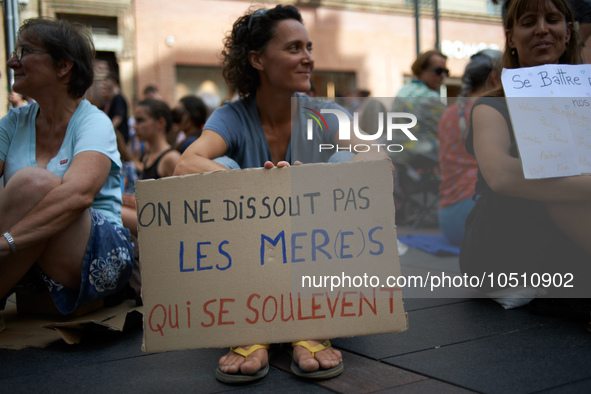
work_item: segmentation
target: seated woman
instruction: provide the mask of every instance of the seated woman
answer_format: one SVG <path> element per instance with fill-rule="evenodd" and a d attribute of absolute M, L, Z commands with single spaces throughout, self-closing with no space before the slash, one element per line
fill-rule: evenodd
<path fill-rule="evenodd" d="M 93 81 L 94 46 L 89 32 L 67 22 L 36 18 L 25 21 L 19 31 L 15 49 L 7 64 L 14 72 L 13 90 L 36 100 L 29 105 L 11 110 L 0 122 L 0 175 L 4 176 L 4 190 L 0 191 L 0 266 L 0 299 L 5 300 L 20 280 L 46 284 L 60 313 L 68 314 L 86 305 L 124 289 L 133 270 L 133 249 L 129 239 L 129 231 L 121 225 L 121 163 L 113 127 L 108 117 L 82 97 Z"/>
<path fill-rule="evenodd" d="M 202 134 L 184 153 L 175 171 L 175 175 L 225 170 L 230 168 L 275 167 L 285 167 L 297 161 L 309 163 L 326 161 L 335 151 L 319 153 L 309 149 L 297 149 L 306 143 L 306 127 L 294 127 L 292 132 L 292 98 L 312 100 L 297 93 L 310 91 L 310 76 L 315 62 L 311 54 L 312 44 L 298 11 L 294 6 L 279 6 L 269 10 L 262 9 L 242 16 L 234 24 L 233 29 L 225 41 L 223 72 L 227 82 L 238 91 L 241 99 L 218 108 L 207 121 Z M 299 376 L 314 378 L 329 378 L 340 374 L 343 370 L 341 353 L 331 347 L 329 341 L 307 340 L 292 343 L 294 348 L 292 370 Z M 219 362 L 215 377 L 226 383 L 255 380 L 264 377 L 268 371 L 268 344 L 233 348 Z M 335 143 L 337 126 L 333 123 L 321 134 L 320 129 L 314 128 L 314 137 L 319 142 Z M 354 160 L 376 157 L 374 152 L 355 154 Z M 333 102 L 324 101 L 325 108 L 344 109 Z M 293 123 L 305 124 L 297 117 Z M 353 155 L 348 152 L 344 152 L 348 160 Z M 388 158 L 384 152 L 381 158 Z"/>
<path fill-rule="evenodd" d="M 162 101 L 154 99 L 146 99 L 138 103 L 134 114 L 135 122 L 134 129 L 139 140 L 145 142 L 147 147 L 146 151 L 141 160 L 141 168 L 139 176 L 139 180 L 148 179 L 158 179 L 164 177 L 172 176 L 176 166 L 180 158 L 180 153 L 173 148 L 167 141 L 167 134 L 170 132 L 172 124 L 172 116 L 171 111 L 167 104 Z M 126 194 L 121 215 L 126 228 L 130 229 L 131 233 L 137 236 L 137 216 L 134 196 Z"/>
<path fill-rule="evenodd" d="M 575 288 L 561 290 L 558 286 L 544 289 L 554 296 L 571 296 L 586 288 L 591 257 L 591 177 L 587 175 L 530 180 L 525 180 L 520 158 L 516 148 L 515 137 L 502 90 L 497 90 L 496 95 L 500 97 L 481 98 L 474 104 L 466 147 L 477 159 L 479 170 L 476 187 L 477 201 L 467 220 L 466 231 L 461 247 L 460 264 L 463 271 L 470 273 L 513 273 L 520 275 L 565 273 L 573 272 Z M 502 59 L 504 68 L 532 67 L 547 64 L 579 64 L 581 60 L 577 34 L 573 27 L 573 16 L 565 0 L 511 0 L 506 20 L 506 48 Z M 568 302 L 556 302 L 554 306 L 569 308 Z"/>
<path fill-rule="evenodd" d="M 202 99 L 196 96 L 190 95 L 182 98 L 173 111 L 173 119 L 174 125 L 177 129 L 177 133 L 175 145 L 177 150 L 181 153 L 198 138 L 201 136 L 202 130 L 206 120 L 207 114 L 207 108 Z"/>
<path fill-rule="evenodd" d="M 458 101 L 445 110 L 439 122 L 437 133 L 439 144 L 439 165 L 441 180 L 439 187 L 439 193 L 440 201 L 438 213 L 438 222 L 443 234 L 450 244 L 459 246 L 463 238 L 466 218 L 474 205 L 474 189 L 478 170 L 476 160 L 473 155 L 466 153 L 465 140 L 467 135 L 470 112 L 475 99 L 484 93 L 500 86 L 500 62 L 501 52 L 490 49 L 485 49 L 473 55 L 465 69 L 462 79 L 463 88 Z"/>

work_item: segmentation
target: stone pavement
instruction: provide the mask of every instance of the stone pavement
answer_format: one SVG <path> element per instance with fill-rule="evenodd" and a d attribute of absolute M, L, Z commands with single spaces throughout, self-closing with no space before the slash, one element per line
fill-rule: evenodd
<path fill-rule="evenodd" d="M 140 327 L 121 333 L 105 333 L 85 338 L 80 345 L 68 345 L 60 341 L 44 349 L 0 350 L 0 393 L 175 393 L 182 392 L 211 393 L 235 391 L 244 392 L 322 392 L 455 393 L 472 392 L 495 393 L 591 393 L 591 333 L 586 330 L 586 323 L 533 315 L 525 308 L 505 310 L 491 300 L 463 298 L 415 298 L 404 300 L 409 319 L 409 329 L 402 333 L 335 339 L 332 343 L 344 352 L 345 372 L 339 378 L 319 383 L 311 383 L 295 378 L 289 371 L 290 358 L 284 350 L 273 354 L 269 376 L 258 383 L 239 387 L 227 386 L 216 381 L 213 374 L 217 359 L 226 351 L 222 349 L 202 349 L 153 354 L 141 352 L 142 334 Z M 438 257 L 410 248 L 401 258 L 403 273 L 425 270 L 458 271 L 457 257 Z"/>

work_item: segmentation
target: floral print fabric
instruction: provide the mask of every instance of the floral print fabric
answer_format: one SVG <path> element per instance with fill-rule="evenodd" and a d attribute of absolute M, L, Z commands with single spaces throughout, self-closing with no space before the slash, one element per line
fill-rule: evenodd
<path fill-rule="evenodd" d="M 64 314 L 68 314 L 89 303 L 115 293 L 123 289 L 127 283 L 133 271 L 133 247 L 129 240 L 129 230 L 109 223 L 101 213 L 91 208 L 92 224 L 92 231 L 83 264 L 81 289 L 77 290 L 68 288 L 50 278 L 42 273 L 43 278 L 58 309 Z"/>

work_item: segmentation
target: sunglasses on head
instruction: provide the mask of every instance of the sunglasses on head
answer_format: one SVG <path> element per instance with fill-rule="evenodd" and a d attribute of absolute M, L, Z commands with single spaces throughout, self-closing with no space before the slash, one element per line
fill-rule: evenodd
<path fill-rule="evenodd" d="M 428 68 L 427 70 L 431 71 L 440 76 L 444 73 L 446 77 L 449 76 L 449 70 L 445 68 L 439 67 L 435 68 Z"/>
<path fill-rule="evenodd" d="M 268 9 L 258 9 L 251 14 L 249 19 L 248 22 L 247 29 L 250 33 L 254 19 L 261 16 L 265 14 L 270 10 Z"/>

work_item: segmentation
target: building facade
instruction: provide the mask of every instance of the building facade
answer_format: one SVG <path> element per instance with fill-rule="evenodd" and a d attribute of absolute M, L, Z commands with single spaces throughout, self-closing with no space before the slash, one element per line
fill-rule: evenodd
<path fill-rule="evenodd" d="M 110 70 L 119 74 L 122 90 L 127 97 L 131 97 L 135 91 L 135 38 L 133 0 L 18 0 L 18 15 L 14 17 L 19 19 L 20 23 L 28 18 L 37 17 L 61 18 L 87 25 L 91 29 L 97 56 L 95 83 L 88 91 L 87 98 L 97 105 L 102 105 L 98 92 L 100 82 Z M 0 82 L 6 91 L 10 90 L 10 76 L 11 70 L 4 68 L 3 77 Z M 9 54 L 6 42 L 2 40 L 3 51 L 0 57 L 4 57 L 4 65 Z M 0 115 L 6 113 L 9 103 L 0 101 Z M 4 22 L 10 17 L 6 11 L 6 0 L 3 2 Z M 7 32 L 4 27 L 3 33 Z"/>
<path fill-rule="evenodd" d="M 297 6 L 302 14 L 305 25 L 313 42 L 315 63 L 313 77 L 319 96 L 345 95 L 361 89 L 370 91 L 374 97 L 392 97 L 410 75 L 410 67 L 416 56 L 416 26 L 414 0 L 366 1 L 334 1 L 311 0 L 282 2 Z M 235 20 L 250 8 L 273 7 L 276 2 L 266 2 L 199 0 L 181 0 L 170 2 L 159 0 L 142 0 L 135 3 L 137 66 L 136 73 L 138 93 L 147 85 L 156 84 L 163 95 L 171 104 L 186 94 L 205 93 L 217 95 L 222 101 L 232 97 L 232 92 L 228 92 L 219 68 L 223 40 Z M 441 1 L 438 27 L 441 48 L 449 57 L 449 66 L 452 76 L 448 83 L 457 86 L 469 56 L 484 47 L 503 48 L 503 32 L 500 21 L 500 12 L 487 0 Z M 436 27 L 432 2 L 420 7 L 419 32 L 421 51 L 435 47 Z"/>
<path fill-rule="evenodd" d="M 361 89 L 370 91 L 373 97 L 392 97 L 411 75 L 410 67 L 416 56 L 418 46 L 422 52 L 438 45 L 447 56 L 451 76 L 446 82 L 448 96 L 455 96 L 459 90 L 461 74 L 470 56 L 481 48 L 504 48 L 504 37 L 499 8 L 487 0 L 417 0 L 419 17 L 417 24 L 415 0 L 292 0 L 281 3 L 296 5 L 300 11 L 314 45 L 315 69 L 313 77 L 319 96 L 346 95 Z M 97 53 L 97 83 L 88 91 L 88 98 L 99 106 L 98 84 L 108 71 L 119 73 L 123 95 L 132 103 L 142 97 L 142 90 L 149 85 L 155 85 L 168 103 L 172 105 L 186 94 L 203 94 L 220 102 L 232 97 L 221 75 L 220 56 L 225 35 L 231 30 L 233 22 L 249 8 L 273 7 L 276 3 L 267 1 L 220 0 L 18 0 L 20 21 L 33 16 L 57 17 L 84 23 L 91 27 Z M 9 92 L 9 70 L 5 69 L 0 84 Z M 9 52 L 2 39 L 0 60 L 5 62 Z M 0 99 L 0 116 L 8 109 L 6 95 Z M 434 13 L 434 3 L 438 3 L 438 12 Z"/>

